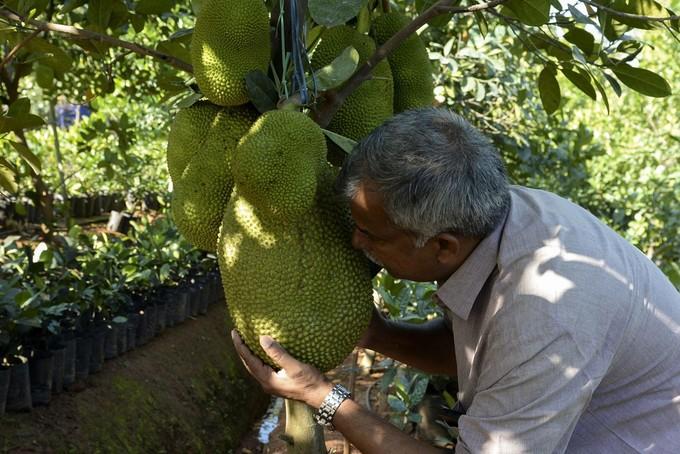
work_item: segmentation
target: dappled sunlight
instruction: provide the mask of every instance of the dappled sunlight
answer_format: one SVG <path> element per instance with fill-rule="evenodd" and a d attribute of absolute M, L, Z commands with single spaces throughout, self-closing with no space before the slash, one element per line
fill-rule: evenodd
<path fill-rule="evenodd" d="M 228 267 L 234 266 L 237 261 L 239 257 L 239 253 L 242 241 L 243 241 L 243 234 L 234 234 L 230 235 L 224 239 L 223 246 L 221 251 L 224 262 Z"/>
<path fill-rule="evenodd" d="M 482 446 L 482 451 L 487 452 L 497 452 L 499 446 L 503 446 L 503 452 L 510 453 L 514 453 L 527 452 L 527 447 L 517 439 L 516 435 L 509 431 L 505 430 L 498 430 L 489 433 L 489 438 Z"/>
<path fill-rule="evenodd" d="M 556 354 L 551 354 L 547 356 L 547 357 L 551 364 L 557 367 L 561 367 L 563 370 L 563 374 L 565 378 L 574 378 L 578 373 L 582 369 L 564 364 L 563 365 L 563 360 L 561 356 Z"/>
<path fill-rule="evenodd" d="M 241 227 L 243 232 L 256 241 L 262 248 L 271 249 L 276 245 L 276 237 L 273 233 L 265 231 L 264 226 L 256 214 L 253 206 L 241 197 L 235 202 L 234 215 L 237 222 Z"/>

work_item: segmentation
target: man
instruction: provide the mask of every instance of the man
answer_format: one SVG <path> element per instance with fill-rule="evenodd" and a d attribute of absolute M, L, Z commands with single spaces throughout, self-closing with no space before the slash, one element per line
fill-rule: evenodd
<path fill-rule="evenodd" d="M 397 278 L 438 282 L 437 298 L 448 316 L 418 327 L 388 322 L 375 314 L 361 344 L 425 371 L 457 376 L 459 388 L 458 400 L 465 413 L 459 420 L 459 437 L 455 452 L 534 453 L 573 452 L 593 453 L 680 452 L 680 295 L 664 275 L 645 256 L 585 210 L 549 192 L 508 185 L 500 156 L 488 140 L 465 121 L 445 109 L 423 109 L 394 116 L 360 143 L 344 167 L 339 182 L 349 200 L 354 223 L 353 244 Z M 268 336 L 261 339 L 264 349 L 284 370 L 278 374 L 252 355 L 234 332 L 234 342 L 245 363 L 267 392 L 298 400 L 318 409 L 333 387 L 318 371 L 295 360 Z M 333 425 L 364 453 L 407 453 L 439 451 L 409 437 L 348 399 L 331 409 Z"/>

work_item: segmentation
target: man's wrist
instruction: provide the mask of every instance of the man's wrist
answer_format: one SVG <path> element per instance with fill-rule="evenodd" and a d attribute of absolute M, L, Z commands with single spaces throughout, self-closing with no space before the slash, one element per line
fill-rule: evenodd
<path fill-rule="evenodd" d="M 314 421 L 332 431 L 335 430 L 333 423 L 334 416 L 340 407 L 351 395 L 350 391 L 340 384 L 336 384 L 324 399 L 320 407 L 319 407 L 314 415 Z"/>
<path fill-rule="evenodd" d="M 321 405 L 326 396 L 329 394 L 333 387 L 332 383 L 324 380 L 321 385 L 317 386 L 309 396 L 306 402 L 309 406 L 317 410 Z"/>

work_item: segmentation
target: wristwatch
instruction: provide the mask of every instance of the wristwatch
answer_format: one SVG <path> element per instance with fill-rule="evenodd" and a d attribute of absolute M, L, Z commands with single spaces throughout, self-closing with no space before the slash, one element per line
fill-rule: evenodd
<path fill-rule="evenodd" d="M 332 431 L 336 429 L 332 424 L 332 420 L 337 410 L 344 400 L 350 397 L 351 393 L 346 388 L 340 384 L 336 384 L 326 396 L 314 416 L 316 422 Z"/>

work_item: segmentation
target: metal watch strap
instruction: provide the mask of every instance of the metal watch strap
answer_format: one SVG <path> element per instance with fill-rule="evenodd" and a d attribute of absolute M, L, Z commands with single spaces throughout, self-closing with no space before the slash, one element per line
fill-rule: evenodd
<path fill-rule="evenodd" d="M 330 430 L 334 430 L 334 426 L 332 424 L 332 420 L 337 410 L 343 401 L 351 396 L 351 394 L 345 387 L 340 384 L 336 384 L 326 396 L 322 402 L 320 407 L 314 415 L 314 418 L 317 423 L 326 427 Z"/>

